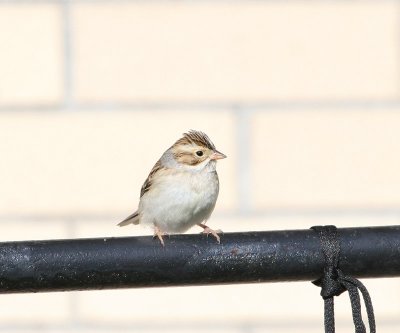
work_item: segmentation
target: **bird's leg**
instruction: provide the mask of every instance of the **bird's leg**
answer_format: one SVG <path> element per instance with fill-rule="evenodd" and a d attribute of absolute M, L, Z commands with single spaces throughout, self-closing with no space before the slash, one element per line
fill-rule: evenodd
<path fill-rule="evenodd" d="M 166 233 L 161 231 L 158 226 L 154 225 L 154 234 L 153 238 L 156 237 L 158 238 L 160 242 L 163 247 L 165 246 L 164 241 L 162 236 L 166 235 Z"/>
<path fill-rule="evenodd" d="M 197 225 L 204 229 L 203 232 L 205 234 L 208 236 L 209 234 L 213 235 L 216 239 L 219 244 L 220 242 L 220 238 L 218 234 L 218 233 L 222 233 L 222 230 L 218 229 L 219 230 L 214 230 L 210 228 L 204 224 L 201 223 Z"/>

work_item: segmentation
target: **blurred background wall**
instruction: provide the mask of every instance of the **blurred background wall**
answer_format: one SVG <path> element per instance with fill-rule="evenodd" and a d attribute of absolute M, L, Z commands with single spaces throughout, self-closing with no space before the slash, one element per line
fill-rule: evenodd
<path fill-rule="evenodd" d="M 150 169 L 165 149 L 189 129 L 203 129 L 229 158 L 218 163 L 221 185 L 220 198 L 209 225 L 227 232 L 234 231 L 307 228 L 319 224 L 334 224 L 339 227 L 400 224 L 400 1 L 373 1 L 106 1 L 6 1 L 0 0 L 0 240 L 125 236 L 151 233 L 137 227 L 116 228 L 116 223 L 136 209 L 140 188 Z M 238 332 L 323 332 L 323 304 L 317 288 L 308 283 L 275 284 L 132 290 L 0 296 L 0 332 Z M 365 280 L 372 294 L 380 333 L 400 330 L 400 279 Z M 344 294 L 337 302 L 337 319 L 339 332 L 353 332 L 348 298 Z"/>

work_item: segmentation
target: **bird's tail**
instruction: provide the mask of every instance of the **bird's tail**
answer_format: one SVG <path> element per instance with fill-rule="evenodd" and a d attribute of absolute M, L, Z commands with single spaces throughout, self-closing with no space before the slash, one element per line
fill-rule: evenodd
<path fill-rule="evenodd" d="M 138 211 L 135 212 L 126 218 L 121 222 L 117 225 L 121 227 L 124 226 L 131 224 L 131 223 L 136 225 L 139 224 L 139 214 Z"/>

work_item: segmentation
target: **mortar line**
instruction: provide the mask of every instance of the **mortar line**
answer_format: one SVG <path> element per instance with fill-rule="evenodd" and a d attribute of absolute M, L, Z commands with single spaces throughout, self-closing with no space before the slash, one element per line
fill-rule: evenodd
<path fill-rule="evenodd" d="M 346 112 L 349 110 L 359 109 L 365 112 L 373 112 L 385 110 L 391 110 L 400 111 L 400 99 L 366 100 L 361 99 L 331 100 L 327 99 L 315 100 L 302 100 L 280 101 L 269 100 L 258 102 L 247 101 L 243 102 L 229 101 L 224 102 L 206 101 L 182 102 L 184 101 L 170 102 L 159 101 L 139 102 L 128 102 L 108 101 L 96 103 L 75 103 L 73 96 L 73 81 L 72 66 L 73 68 L 72 52 L 68 51 L 70 55 L 65 55 L 69 60 L 65 67 L 66 73 L 69 73 L 64 80 L 67 91 L 65 100 L 69 103 L 73 104 L 73 110 L 77 112 L 82 111 L 97 111 L 110 112 L 119 111 L 136 112 L 152 110 L 161 112 L 174 110 L 195 111 L 206 110 L 223 112 L 227 110 L 238 110 L 245 109 L 254 112 L 299 112 L 303 111 L 326 112 L 330 111 L 341 112 Z M 33 111 L 39 112 L 43 111 L 47 112 L 59 109 L 59 106 L 55 104 L 38 104 L 29 106 L 25 106 L 14 104 L 0 105 L 0 112 L 9 111 L 18 111 L 22 112 Z"/>
<path fill-rule="evenodd" d="M 250 118 L 250 111 L 246 109 L 240 108 L 236 110 L 235 114 L 236 146 L 237 156 L 235 161 L 236 165 L 237 193 L 237 205 L 239 214 L 244 214 L 248 212 L 252 209 L 252 190 L 251 163 L 252 159 L 251 157 Z"/>
<path fill-rule="evenodd" d="M 63 88 L 64 96 L 63 105 L 63 109 L 69 110 L 72 109 L 74 102 L 74 88 L 73 65 L 73 51 L 71 19 L 71 4 L 70 0 L 63 0 L 60 4 L 61 11 L 62 17 L 62 35 L 63 45 Z"/>

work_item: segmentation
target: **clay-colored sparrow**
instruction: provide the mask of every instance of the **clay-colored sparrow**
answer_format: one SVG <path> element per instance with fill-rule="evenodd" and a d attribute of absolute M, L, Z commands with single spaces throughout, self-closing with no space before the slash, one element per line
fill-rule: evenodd
<path fill-rule="evenodd" d="M 137 211 L 117 225 L 122 226 L 136 224 L 149 225 L 154 227 L 154 232 L 164 247 L 163 235 L 171 233 L 181 233 L 196 225 L 202 227 L 205 234 L 212 234 L 220 243 L 220 238 L 215 230 L 210 229 L 205 223 L 210 216 L 215 206 L 219 190 L 219 182 L 216 170 L 216 160 L 226 158 L 226 156 L 217 150 L 214 145 L 205 133 L 198 131 L 191 130 L 173 144 L 161 157 L 154 166 L 141 189 L 139 207 Z"/>

